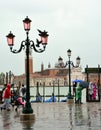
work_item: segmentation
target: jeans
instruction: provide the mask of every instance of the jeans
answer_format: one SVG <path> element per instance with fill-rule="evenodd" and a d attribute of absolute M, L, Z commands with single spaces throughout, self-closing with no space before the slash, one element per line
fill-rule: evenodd
<path fill-rule="evenodd" d="M 10 98 L 6 98 L 5 100 L 4 98 L 4 102 L 1 107 L 7 109 L 9 109 L 10 105 Z"/>

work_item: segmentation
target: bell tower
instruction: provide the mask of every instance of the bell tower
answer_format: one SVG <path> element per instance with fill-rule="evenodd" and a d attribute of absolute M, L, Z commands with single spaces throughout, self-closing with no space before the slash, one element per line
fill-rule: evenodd
<path fill-rule="evenodd" d="M 29 49 L 29 73 L 32 74 L 33 72 L 33 62 L 32 51 L 33 50 Z M 26 54 L 25 56 L 25 74 L 26 72 Z"/>

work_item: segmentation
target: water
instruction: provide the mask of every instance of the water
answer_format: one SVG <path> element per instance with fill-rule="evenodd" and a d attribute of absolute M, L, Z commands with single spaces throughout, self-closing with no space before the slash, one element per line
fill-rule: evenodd
<path fill-rule="evenodd" d="M 69 91 L 69 87 L 44 87 L 46 88 L 41 87 L 37 88 L 38 87 L 31 87 L 30 90 L 31 101 L 36 99 L 36 95 L 37 91 L 41 94 L 39 95 L 43 95 L 41 96 L 45 95 L 45 100 L 50 98 L 53 92 L 54 92 L 54 95 L 58 98 L 56 99 L 60 101 L 66 99 Z M 82 92 L 82 102 L 86 102 L 86 89 L 83 89 Z M 71 86 L 71 92 L 73 95 L 73 90 Z M 59 98 L 58 95 L 61 95 Z"/>

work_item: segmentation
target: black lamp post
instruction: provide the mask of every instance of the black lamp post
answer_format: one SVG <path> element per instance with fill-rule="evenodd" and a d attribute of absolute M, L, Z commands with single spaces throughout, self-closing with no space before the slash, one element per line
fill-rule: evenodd
<path fill-rule="evenodd" d="M 69 65 L 68 66 L 69 76 L 69 88 L 68 99 L 73 99 L 73 97 L 71 93 L 71 64 L 73 67 L 79 67 L 80 61 L 80 57 L 77 57 L 76 60 L 76 66 L 74 66 L 73 62 L 70 60 L 71 54 L 71 50 L 69 48 L 67 51 L 67 56 L 68 54 L 69 61 L 67 61 L 65 66 Z"/>
<path fill-rule="evenodd" d="M 47 44 L 48 36 L 47 32 L 44 30 L 43 32 L 39 30 L 38 29 L 39 35 L 41 38 L 40 42 L 37 38 L 36 42 L 37 42 L 35 45 L 34 41 L 30 40 L 29 37 L 30 25 L 31 21 L 27 16 L 23 21 L 24 27 L 25 32 L 26 30 L 26 40 L 22 41 L 21 44 L 20 48 L 19 50 L 13 49 L 14 41 L 15 34 L 14 36 L 11 32 L 5 37 L 7 37 L 7 41 L 10 48 L 10 51 L 13 53 L 18 53 L 22 51 L 22 49 L 25 49 L 26 51 L 26 60 L 27 58 L 26 63 L 26 103 L 24 108 L 23 109 L 23 113 L 28 114 L 33 113 L 33 110 L 31 106 L 30 99 L 30 82 L 29 75 L 30 77 L 29 70 L 29 59 L 30 49 L 34 49 L 34 51 L 40 53 L 44 52 Z M 41 47 L 40 49 L 40 45 L 44 45 Z"/>

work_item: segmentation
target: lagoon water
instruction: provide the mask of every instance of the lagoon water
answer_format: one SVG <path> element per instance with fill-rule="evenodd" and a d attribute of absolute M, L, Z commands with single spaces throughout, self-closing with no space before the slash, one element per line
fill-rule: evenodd
<path fill-rule="evenodd" d="M 32 101 L 36 99 L 36 95 L 38 91 L 42 97 L 43 96 L 44 96 L 44 100 L 46 100 L 50 98 L 53 92 L 54 92 L 54 96 L 56 96 L 57 100 L 61 101 L 62 100 L 66 99 L 69 91 L 69 87 L 63 86 L 56 87 L 50 86 L 52 87 L 38 87 L 40 88 L 34 87 L 30 87 L 30 96 L 31 96 L 30 100 Z M 86 100 L 86 89 L 83 89 L 82 92 L 82 102 L 84 102 L 85 104 Z M 73 89 L 71 86 L 71 92 L 73 95 Z M 59 97 L 58 99 L 58 95 L 62 95 Z M 0 88 L 1 91 L 3 89 L 1 88 Z M 16 88 L 13 89 L 16 90 Z"/>
<path fill-rule="evenodd" d="M 41 96 L 45 95 L 44 99 L 45 97 L 45 100 L 50 98 L 53 92 L 54 92 L 54 97 L 55 95 L 58 101 L 58 95 L 62 95 L 64 97 L 59 97 L 59 101 L 66 99 L 69 91 L 69 87 L 58 87 L 60 88 L 56 87 L 44 87 L 46 88 L 41 87 L 37 88 L 38 87 L 32 87 L 30 88 L 30 92 L 31 100 L 30 98 L 31 101 L 36 99 L 36 95 L 37 91 L 41 94 L 39 95 L 43 95 Z M 86 89 L 83 89 L 82 92 L 82 102 L 85 103 L 86 101 Z M 73 95 L 73 89 L 71 86 L 71 92 Z"/>

